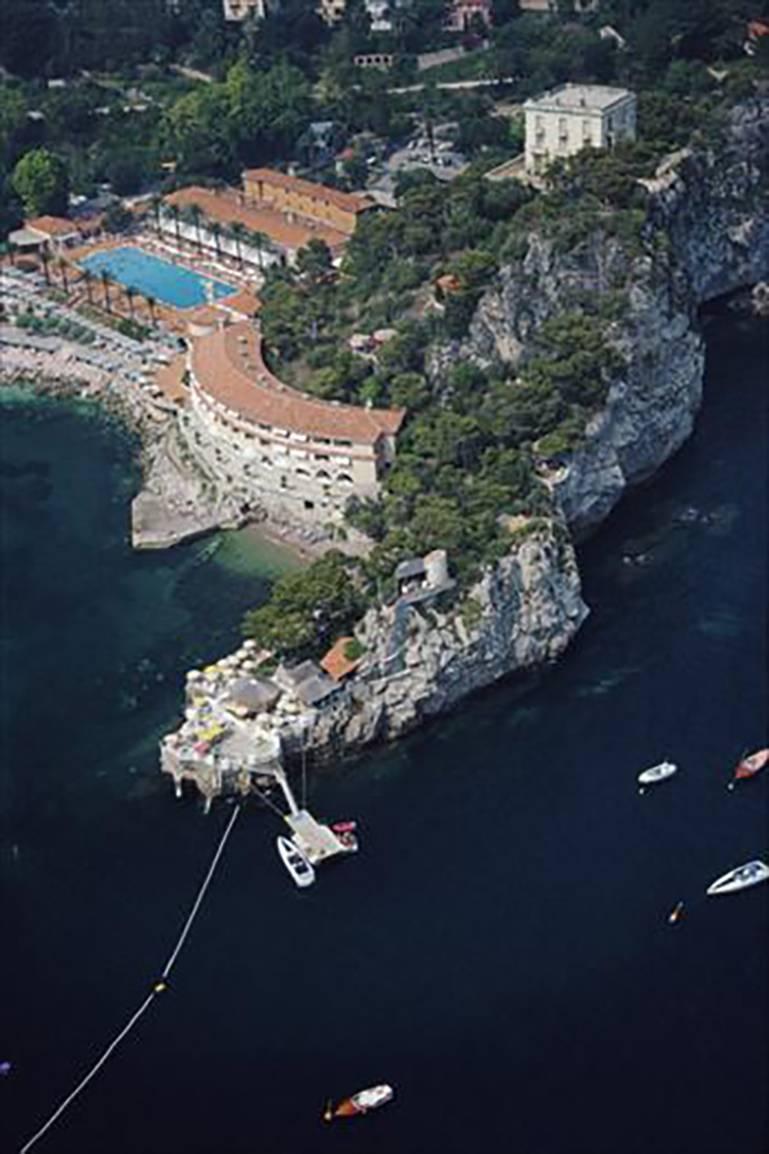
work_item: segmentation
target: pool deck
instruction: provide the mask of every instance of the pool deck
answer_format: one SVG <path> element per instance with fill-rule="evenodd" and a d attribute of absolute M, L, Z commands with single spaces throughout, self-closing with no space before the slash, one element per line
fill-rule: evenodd
<path fill-rule="evenodd" d="M 127 244 L 120 247 L 90 254 L 80 260 L 80 268 L 99 279 L 106 273 L 112 282 L 118 283 L 125 289 L 163 303 L 167 306 L 183 311 L 235 295 L 239 289 L 220 276 L 207 273 L 198 268 L 192 268 L 177 260 L 169 260 L 166 255 L 160 255 L 139 244 Z"/>
<path fill-rule="evenodd" d="M 253 317 L 260 307 L 258 291 L 261 286 L 229 264 L 203 259 L 191 248 L 181 256 L 174 248 L 151 233 L 144 232 L 134 235 L 100 238 L 68 250 L 66 256 L 74 277 L 74 286 L 81 303 L 86 303 L 81 261 L 100 253 L 122 248 L 133 247 L 201 277 L 210 277 L 232 288 L 232 294 L 216 299 L 211 307 L 217 312 L 220 321 Z M 194 323 L 202 309 L 210 308 L 207 304 L 196 304 L 182 308 L 156 299 L 152 316 L 142 294 L 138 293 L 134 300 L 134 312 L 139 323 L 160 323 L 168 330 L 179 336 L 187 336 L 190 322 Z M 111 281 L 109 291 L 118 306 L 118 311 L 127 316 L 129 312 L 125 288 L 119 281 Z M 98 280 L 92 290 L 97 306 L 100 299 Z"/>

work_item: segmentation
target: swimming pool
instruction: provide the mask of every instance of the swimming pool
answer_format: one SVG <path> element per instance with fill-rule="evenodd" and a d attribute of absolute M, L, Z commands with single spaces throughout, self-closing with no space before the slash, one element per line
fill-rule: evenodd
<path fill-rule="evenodd" d="M 234 294 L 237 290 L 228 285 L 157 257 L 135 247 L 121 247 L 96 253 L 78 262 L 81 266 L 97 276 L 106 271 L 112 279 L 127 287 L 133 287 L 140 294 L 180 309 L 184 309 L 207 303 L 207 286 L 211 284 L 215 300 Z"/>

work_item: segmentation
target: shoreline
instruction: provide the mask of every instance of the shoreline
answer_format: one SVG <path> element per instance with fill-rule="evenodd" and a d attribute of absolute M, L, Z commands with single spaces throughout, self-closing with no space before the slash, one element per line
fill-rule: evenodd
<path fill-rule="evenodd" d="M 263 540 L 283 551 L 303 567 L 315 560 L 327 550 L 327 545 L 306 539 L 300 531 L 295 531 L 289 526 L 282 526 L 268 518 L 250 520 L 238 531 L 257 544 Z"/>

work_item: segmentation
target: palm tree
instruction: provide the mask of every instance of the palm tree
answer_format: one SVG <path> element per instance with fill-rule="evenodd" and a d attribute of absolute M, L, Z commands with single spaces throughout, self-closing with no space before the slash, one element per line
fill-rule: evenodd
<path fill-rule="evenodd" d="M 92 291 L 93 274 L 89 269 L 83 268 L 81 278 L 85 286 L 88 302 L 90 306 L 93 306 L 93 289 Z"/>
<path fill-rule="evenodd" d="M 235 243 L 237 256 L 241 270 L 243 267 L 243 261 L 241 243 L 246 234 L 247 230 L 244 224 L 239 221 L 235 221 L 232 225 L 230 231 L 232 237 Z"/>
<path fill-rule="evenodd" d="M 64 291 L 67 296 L 69 295 L 69 283 L 67 273 L 68 263 L 65 258 L 60 257 L 57 262 L 57 266 L 60 272 Z"/>
<path fill-rule="evenodd" d="M 137 289 L 131 285 L 125 286 L 125 296 L 128 302 L 131 321 L 134 321 L 135 317 L 134 304 L 134 299 L 137 294 Z"/>
<path fill-rule="evenodd" d="M 203 247 L 201 237 L 201 228 L 200 226 L 203 215 L 201 208 L 194 203 L 189 205 L 189 217 L 195 229 L 199 253 L 202 253 Z"/>
<path fill-rule="evenodd" d="M 104 293 L 104 302 L 105 308 L 108 313 L 112 312 L 110 295 L 109 294 L 109 286 L 112 279 L 106 269 L 101 271 L 100 278 Z"/>
<path fill-rule="evenodd" d="M 50 277 L 49 266 L 51 257 L 47 245 L 44 244 L 40 251 L 40 257 L 43 269 L 45 280 L 47 285 L 50 285 Z"/>
<path fill-rule="evenodd" d="M 14 243 L 8 240 L 7 247 L 8 254 L 10 261 L 11 265 L 15 266 L 15 257 L 16 247 Z"/>
<path fill-rule="evenodd" d="M 222 230 L 221 226 L 218 222 L 213 221 L 210 226 L 210 232 L 212 236 L 217 260 L 221 260 L 221 238 Z"/>
<path fill-rule="evenodd" d="M 258 230 L 249 232 L 249 240 L 257 250 L 258 263 L 260 271 L 264 270 L 263 254 L 265 250 L 269 249 L 270 245 L 270 241 L 266 234 Z"/>
<path fill-rule="evenodd" d="M 148 308 L 151 322 L 154 326 L 155 320 L 155 310 L 156 302 L 154 297 L 150 295 L 146 295 L 145 298 Z"/>
<path fill-rule="evenodd" d="M 177 249 L 181 249 L 180 228 L 180 216 L 181 214 L 178 205 L 172 204 L 170 207 L 171 214 L 173 218 L 176 241 Z"/>
<path fill-rule="evenodd" d="M 156 233 L 160 236 L 161 232 L 161 212 L 163 204 L 163 197 L 158 193 L 152 195 L 150 201 L 155 220 Z"/>

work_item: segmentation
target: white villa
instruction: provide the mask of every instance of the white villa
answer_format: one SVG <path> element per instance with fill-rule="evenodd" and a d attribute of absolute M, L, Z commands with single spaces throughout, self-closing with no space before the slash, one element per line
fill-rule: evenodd
<path fill-rule="evenodd" d="M 566 84 L 525 102 L 525 166 L 527 173 L 542 173 L 553 160 L 574 155 L 586 147 L 609 149 L 622 140 L 634 140 L 636 136 L 636 95 L 628 90 L 600 85 Z"/>
<path fill-rule="evenodd" d="M 266 0 L 223 0 L 223 9 L 224 19 L 229 22 L 243 22 L 248 16 L 252 16 L 257 20 L 262 21 L 267 16 L 267 7 Z"/>
<path fill-rule="evenodd" d="M 364 6 L 371 22 L 371 32 L 392 32 L 393 24 L 393 10 L 399 6 L 400 0 L 364 0 Z M 343 17 L 347 7 L 347 0 L 318 0 L 316 9 L 326 24 L 331 25 L 339 22 Z"/>

